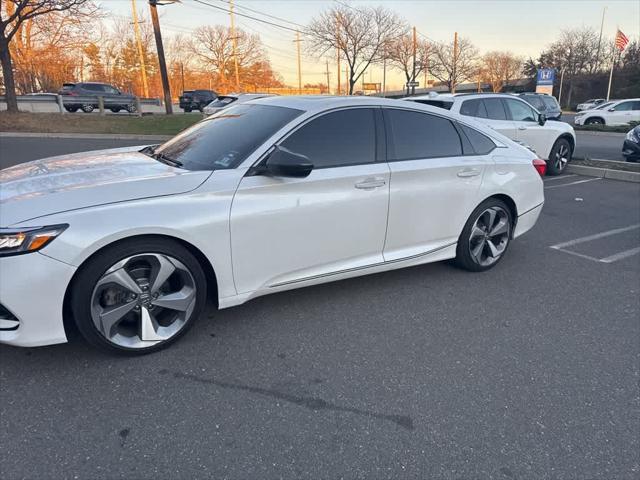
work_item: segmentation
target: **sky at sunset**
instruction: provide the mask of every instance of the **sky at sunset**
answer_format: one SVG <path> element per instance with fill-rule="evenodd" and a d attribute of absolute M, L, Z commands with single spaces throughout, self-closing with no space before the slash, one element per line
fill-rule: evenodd
<path fill-rule="evenodd" d="M 471 40 L 482 53 L 492 50 L 509 50 L 524 57 L 536 57 L 543 48 L 556 39 L 561 29 L 591 25 L 599 30 L 604 6 L 607 7 L 604 25 L 604 36 L 612 38 L 618 26 L 630 39 L 637 39 L 640 32 L 640 0 L 481 0 L 416 0 L 368 1 L 345 1 L 353 6 L 366 5 L 382 5 L 399 13 L 424 37 L 437 41 L 451 40 L 455 31 Z M 236 15 L 236 25 L 245 31 L 259 34 L 266 48 L 273 67 L 289 85 L 297 85 L 296 53 L 293 32 Z M 245 7 L 300 24 L 306 25 L 316 14 L 336 3 L 328 0 L 236 0 L 237 12 L 258 17 L 295 28 L 292 24 L 261 15 L 241 8 Z M 163 33 L 166 37 L 176 33 L 188 34 L 196 27 L 207 24 L 229 25 L 229 15 L 222 11 L 188 0 L 181 3 L 159 7 Z M 320 59 L 303 50 L 302 67 L 304 83 L 326 82 L 324 58 Z M 128 17 L 131 13 L 131 0 L 103 0 L 100 4 L 114 15 Z M 398 72 L 387 73 L 387 89 L 399 88 L 403 82 Z M 366 81 L 381 82 L 383 69 L 376 67 L 366 74 Z M 138 10 L 147 15 L 148 9 L 145 0 L 136 0 Z M 205 0 L 211 4 L 226 8 L 229 3 L 221 0 Z M 329 65 L 331 82 L 335 82 L 335 61 Z"/>

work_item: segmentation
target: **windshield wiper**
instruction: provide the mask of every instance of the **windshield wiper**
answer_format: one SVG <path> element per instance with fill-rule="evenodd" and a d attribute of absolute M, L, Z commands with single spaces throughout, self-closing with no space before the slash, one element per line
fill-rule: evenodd
<path fill-rule="evenodd" d="M 174 167 L 181 168 L 184 164 L 178 160 L 172 158 L 162 153 L 154 153 L 153 152 L 152 157 L 161 162 Z"/>

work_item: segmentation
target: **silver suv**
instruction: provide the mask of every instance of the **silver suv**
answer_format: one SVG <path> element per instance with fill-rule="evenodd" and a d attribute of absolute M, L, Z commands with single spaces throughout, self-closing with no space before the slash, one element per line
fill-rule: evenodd
<path fill-rule="evenodd" d="M 567 123 L 554 121 L 548 123 L 545 115 L 517 96 L 509 94 L 494 94 L 488 93 L 466 94 L 437 94 L 433 92 L 431 94 L 404 98 L 404 100 L 427 104 L 447 109 L 459 114 L 473 117 L 513 140 L 525 145 L 534 151 L 539 157 L 547 162 L 547 172 L 551 175 L 556 175 L 562 173 L 571 159 L 576 143 L 576 137 L 573 128 Z"/>

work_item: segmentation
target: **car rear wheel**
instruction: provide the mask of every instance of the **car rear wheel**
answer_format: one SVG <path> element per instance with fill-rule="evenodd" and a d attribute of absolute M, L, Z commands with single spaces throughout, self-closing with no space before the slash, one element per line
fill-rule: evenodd
<path fill-rule="evenodd" d="M 78 108 L 79 107 L 73 107 L 65 106 L 65 110 L 66 110 L 71 113 L 73 113 L 77 112 Z"/>
<path fill-rule="evenodd" d="M 90 113 L 93 112 L 94 108 L 95 107 L 91 104 L 85 104 L 81 106 L 82 111 L 86 113 Z"/>
<path fill-rule="evenodd" d="M 186 332 L 200 315 L 206 302 L 206 278 L 196 258 L 176 241 L 146 238 L 127 241 L 114 245 L 92 257 L 80 271 L 71 288 L 71 308 L 76 325 L 83 336 L 90 344 L 113 352 L 129 354 L 143 354 L 156 351 L 169 345 Z"/>
<path fill-rule="evenodd" d="M 113 107 L 109 109 L 114 113 L 118 113 L 121 109 L 118 107 Z"/>
<path fill-rule="evenodd" d="M 590 118 L 585 121 L 585 125 L 604 125 L 605 123 L 603 119 L 597 117 L 595 118 Z"/>
<path fill-rule="evenodd" d="M 551 150 L 547 164 L 547 173 L 551 176 L 563 173 L 571 159 L 572 153 L 571 143 L 566 139 L 560 137 L 555 143 Z"/>
<path fill-rule="evenodd" d="M 495 198 L 489 198 L 476 208 L 469 218 L 459 238 L 456 253 L 456 263 L 462 268 L 475 272 L 488 270 L 494 266 L 502 259 L 510 243 L 513 221 L 510 210 L 504 202 Z"/>
<path fill-rule="evenodd" d="M 131 113 L 135 113 L 137 110 L 136 105 L 134 104 L 129 104 L 125 107 L 127 111 L 127 112 Z"/>

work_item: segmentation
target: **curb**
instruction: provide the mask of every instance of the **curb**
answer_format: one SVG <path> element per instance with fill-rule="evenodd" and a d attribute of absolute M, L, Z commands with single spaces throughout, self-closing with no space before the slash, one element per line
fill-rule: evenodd
<path fill-rule="evenodd" d="M 589 135 L 604 136 L 608 136 L 618 138 L 623 138 L 627 135 L 625 134 L 627 133 L 617 132 L 595 131 L 589 130 L 576 129 L 574 130 L 577 136 L 582 134 Z"/>
<path fill-rule="evenodd" d="M 159 140 L 163 141 L 172 138 L 172 135 L 153 135 L 131 134 L 111 134 L 89 133 L 46 133 L 24 132 L 0 132 L 0 138 L 4 137 L 23 138 L 58 138 L 81 139 L 103 139 L 126 140 Z"/>
<path fill-rule="evenodd" d="M 629 182 L 640 183 L 640 173 L 627 171 L 609 169 L 605 168 L 583 166 L 579 165 L 573 165 L 569 164 L 566 168 L 566 172 L 582 175 Z"/>

